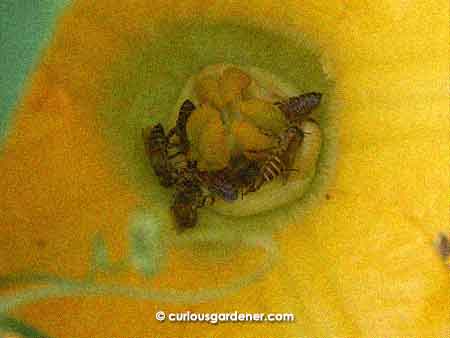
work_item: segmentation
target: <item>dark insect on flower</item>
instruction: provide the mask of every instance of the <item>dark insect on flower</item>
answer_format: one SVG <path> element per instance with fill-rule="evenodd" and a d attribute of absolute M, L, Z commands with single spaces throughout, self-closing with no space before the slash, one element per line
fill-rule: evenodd
<path fill-rule="evenodd" d="M 273 103 L 282 111 L 286 118 L 290 122 L 299 122 L 307 119 L 313 109 L 317 107 L 320 103 L 322 95 L 321 93 L 312 92 L 292 97 L 285 100 Z"/>
<path fill-rule="evenodd" d="M 238 191 L 241 192 L 241 197 L 243 198 L 244 193 L 248 187 L 252 186 L 255 182 L 259 174 L 261 167 L 261 163 L 256 160 L 251 160 L 247 158 L 244 154 L 240 154 L 231 158 L 229 168 L 229 179 L 235 186 Z"/>
<path fill-rule="evenodd" d="M 210 196 L 205 193 L 198 178 L 196 164 L 195 162 L 189 162 L 189 165 L 183 173 L 178 177 L 173 202 L 171 207 L 171 211 L 175 219 L 176 223 L 180 230 L 193 227 L 197 224 L 198 214 L 198 209 L 206 205 Z M 214 202 L 213 198 L 210 203 Z"/>
<path fill-rule="evenodd" d="M 438 238 L 436 243 L 437 249 L 439 253 L 442 257 L 445 260 L 450 257 L 450 242 L 449 237 L 442 233 L 439 233 Z"/>
<path fill-rule="evenodd" d="M 145 149 L 151 165 L 162 186 L 168 187 L 174 184 L 173 169 L 169 161 L 168 154 L 168 142 L 163 127 L 160 123 L 151 128 L 147 128 L 142 131 L 142 135 L 144 140 Z"/>
<path fill-rule="evenodd" d="M 250 159 L 243 153 L 233 156 L 227 166 L 221 170 L 209 171 L 200 171 L 195 160 L 191 158 L 190 144 L 186 129 L 189 118 L 196 107 L 190 100 L 185 100 L 180 108 L 175 126 L 166 136 L 163 126 L 159 124 L 143 131 L 145 148 L 153 169 L 161 184 L 165 187 L 175 186 L 175 190 L 171 207 L 171 212 L 179 229 L 186 229 L 196 226 L 198 219 L 198 210 L 208 204 L 213 204 L 217 198 L 229 202 L 237 200 L 240 192 L 242 195 L 259 190 L 262 185 L 280 176 L 285 184 L 294 165 L 297 152 L 302 144 L 305 134 L 302 129 L 303 121 L 308 120 L 312 110 L 319 105 L 322 94 L 313 92 L 294 97 L 275 103 L 288 119 L 289 126 L 278 135 L 268 135 L 278 140 L 277 146 L 260 151 L 254 151 L 256 159 Z"/>
<path fill-rule="evenodd" d="M 286 183 L 289 176 L 290 172 L 297 169 L 291 169 L 298 149 L 302 143 L 304 138 L 304 133 L 301 128 L 295 125 L 292 125 L 284 130 L 279 137 L 278 146 L 271 150 L 266 152 L 266 157 L 253 184 L 246 189 L 245 193 L 257 191 L 265 183 L 271 181 L 279 176 L 283 177 L 283 182 Z"/>
<path fill-rule="evenodd" d="M 230 202 L 236 200 L 238 197 L 238 190 L 236 186 L 230 179 L 229 175 L 228 168 L 223 169 L 215 171 L 205 171 L 199 172 L 199 177 L 203 185 L 214 195 L 219 197 L 225 201 Z"/>
<path fill-rule="evenodd" d="M 182 172 L 185 173 L 185 169 L 187 168 L 189 160 L 189 154 L 190 144 L 187 135 L 186 125 L 190 116 L 195 109 L 194 104 L 189 100 L 185 100 L 182 105 L 179 111 L 177 119 L 176 126 L 170 130 L 167 136 L 168 142 L 168 158 L 176 176 L 180 176 Z M 173 135 L 177 137 L 176 142 L 172 142 Z"/>
<path fill-rule="evenodd" d="M 245 189 L 253 184 L 258 176 L 261 165 L 258 161 L 249 159 L 242 153 L 231 157 L 228 165 L 224 169 L 208 172 L 200 172 L 199 176 L 202 183 L 213 195 L 218 197 L 227 202 L 232 202 L 238 199 L 239 194 L 240 192 L 242 196 Z"/>
<path fill-rule="evenodd" d="M 194 104 L 189 100 L 185 100 L 180 109 L 177 120 L 176 126 L 170 130 L 166 136 L 163 126 L 160 123 L 149 129 L 149 128 L 143 130 L 143 135 L 147 156 L 149 157 L 151 165 L 162 186 L 169 187 L 173 185 L 181 173 L 187 165 L 187 154 L 189 150 L 189 143 L 186 128 L 186 124 L 191 114 L 195 109 Z M 169 142 L 176 135 L 178 139 L 176 143 Z"/>
<path fill-rule="evenodd" d="M 190 181 L 186 181 L 184 186 L 176 191 L 174 195 L 174 199 L 171 208 L 172 214 L 174 215 L 177 226 L 181 229 L 190 228 L 195 226 L 197 222 L 198 216 L 197 209 L 203 205 L 203 203 L 199 203 L 199 197 L 202 196 L 202 190 L 200 186 L 194 182 Z"/>
<path fill-rule="evenodd" d="M 189 118 L 192 113 L 196 108 L 194 104 L 193 104 L 189 99 L 185 100 L 180 108 L 177 119 L 175 127 L 170 130 L 167 137 L 170 141 L 172 137 L 176 135 L 179 138 L 176 144 L 179 152 L 185 154 L 189 151 L 190 144 L 188 139 L 186 127 Z"/>

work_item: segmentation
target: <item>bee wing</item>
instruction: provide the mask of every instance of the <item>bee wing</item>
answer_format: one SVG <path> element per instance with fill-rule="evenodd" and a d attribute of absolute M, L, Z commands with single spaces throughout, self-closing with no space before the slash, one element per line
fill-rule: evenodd
<path fill-rule="evenodd" d="M 146 143 L 148 139 L 151 134 L 152 127 L 150 126 L 146 126 L 148 127 L 142 128 L 141 133 L 142 137 Z"/>
<path fill-rule="evenodd" d="M 322 95 L 321 93 L 312 92 L 289 98 L 285 100 L 274 103 L 283 113 L 288 120 L 292 122 L 301 119 L 305 119 L 311 112 L 315 108 L 320 104 L 321 99 Z"/>
<path fill-rule="evenodd" d="M 142 129 L 142 137 L 144 141 L 144 147 L 147 154 L 148 155 L 150 156 L 152 152 L 151 141 L 151 134 L 152 128 L 151 126 Z"/>
<path fill-rule="evenodd" d="M 282 157 L 282 161 L 284 164 L 285 168 L 282 173 L 281 176 L 283 180 L 283 183 L 286 184 L 288 177 L 289 179 L 290 174 L 292 171 L 296 171 L 298 169 L 292 168 L 296 158 L 297 152 L 302 143 L 304 138 L 303 134 L 304 133 L 300 134 L 292 140 L 291 141 Z"/>
<path fill-rule="evenodd" d="M 275 147 L 265 149 L 257 150 L 250 149 L 244 150 L 244 154 L 247 158 L 251 160 L 264 161 L 268 159 L 271 155 L 273 150 L 274 150 L 277 148 Z"/>

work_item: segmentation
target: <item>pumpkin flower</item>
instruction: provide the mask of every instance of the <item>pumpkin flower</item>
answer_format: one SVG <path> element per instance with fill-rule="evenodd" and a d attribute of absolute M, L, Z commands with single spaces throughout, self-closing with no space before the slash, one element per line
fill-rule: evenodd
<path fill-rule="evenodd" d="M 447 4 L 442 1 L 274 1 L 98 1 L 77 0 L 67 7 L 58 21 L 52 38 L 31 75 L 12 116 L 0 156 L 0 335 L 15 337 L 334 337 L 448 338 L 450 334 L 450 276 L 448 262 L 448 194 L 449 178 L 443 169 L 448 163 L 448 29 Z M 313 113 L 316 123 L 304 124 L 305 139 L 294 160 L 296 168 L 285 185 L 275 180 L 234 203 L 220 201 L 199 211 L 198 226 L 177 234 L 170 210 L 174 191 L 160 186 L 145 154 L 142 130 L 161 122 L 167 130 L 174 125 L 180 105 L 187 98 L 194 98 L 196 108 L 186 126 L 194 157 L 209 171 L 226 167 L 235 152 L 261 151 L 274 145 L 270 133 L 280 134 L 288 122 L 272 103 L 287 97 L 313 91 L 322 93 L 322 103 Z M 296 320 L 273 322 L 171 322 L 168 317 L 161 322 L 160 313 L 225 313 L 292 314 Z"/>

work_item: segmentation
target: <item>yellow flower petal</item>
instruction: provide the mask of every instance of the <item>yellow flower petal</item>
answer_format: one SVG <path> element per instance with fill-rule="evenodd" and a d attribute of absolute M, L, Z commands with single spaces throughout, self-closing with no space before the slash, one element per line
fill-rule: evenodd
<path fill-rule="evenodd" d="M 240 337 L 246 335 L 284 337 L 449 337 L 450 275 L 434 251 L 432 241 L 437 231 L 448 229 L 448 175 L 446 169 L 450 160 L 448 152 L 448 3 L 441 1 L 409 1 L 353 2 L 331 1 L 300 2 L 295 0 L 282 2 L 262 1 L 219 3 L 204 1 L 157 1 L 148 6 L 136 2 L 78 1 L 59 23 L 55 42 L 48 51 L 18 112 L 0 163 L 2 173 L 0 210 L 3 223 L 0 269 L 6 273 L 31 268 L 82 277 L 87 268 L 89 251 L 87 242 L 93 232 L 103 228 L 117 260 L 127 254 L 123 228 L 141 196 L 122 178 L 130 171 L 120 158 L 110 158 L 107 143 L 98 130 L 105 125 L 95 115 L 109 93 L 104 87 L 116 60 L 129 57 L 130 71 L 140 62 L 128 48 L 143 48 L 155 39 L 157 24 L 196 16 L 208 21 L 235 20 L 293 36 L 304 31 L 320 48 L 324 65 L 336 83 L 336 93 L 331 99 L 330 110 L 339 115 L 338 133 L 340 150 L 336 170 L 336 179 L 327 191 L 328 199 L 319 201 L 311 211 L 295 210 L 304 217 L 274 236 L 281 250 L 280 262 L 264 279 L 222 300 L 189 306 L 131 300 L 126 298 L 86 297 L 45 300 L 17 311 L 19 316 L 56 337 L 113 336 L 182 336 Z M 173 254 L 173 274 L 159 276 L 155 286 L 179 284 L 192 289 L 209 277 L 218 283 L 244 271 L 250 261 L 261 257 L 240 252 L 226 264 L 208 263 L 203 259 L 189 260 L 179 252 Z M 232 308 L 240 311 L 271 312 L 295 312 L 297 319 L 293 324 L 184 324 L 157 323 L 148 319 L 162 308 L 172 311 L 224 312 Z M 116 101 L 113 112 L 118 115 L 148 98 L 129 87 L 123 99 Z M 163 90 L 160 79 L 151 78 L 149 88 Z M 127 82 L 143 73 L 122 75 Z M 187 74 L 174 71 L 173 78 L 179 80 Z M 177 65 L 167 64 L 167 73 Z M 267 64 L 278 62 L 269 56 Z"/>

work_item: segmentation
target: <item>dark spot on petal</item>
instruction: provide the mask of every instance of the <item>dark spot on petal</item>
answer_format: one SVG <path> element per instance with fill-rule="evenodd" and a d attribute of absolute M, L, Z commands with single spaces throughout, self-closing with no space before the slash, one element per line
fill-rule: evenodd
<path fill-rule="evenodd" d="M 46 247 L 47 243 L 45 240 L 41 239 L 37 239 L 35 243 L 38 248 L 42 249 Z"/>

